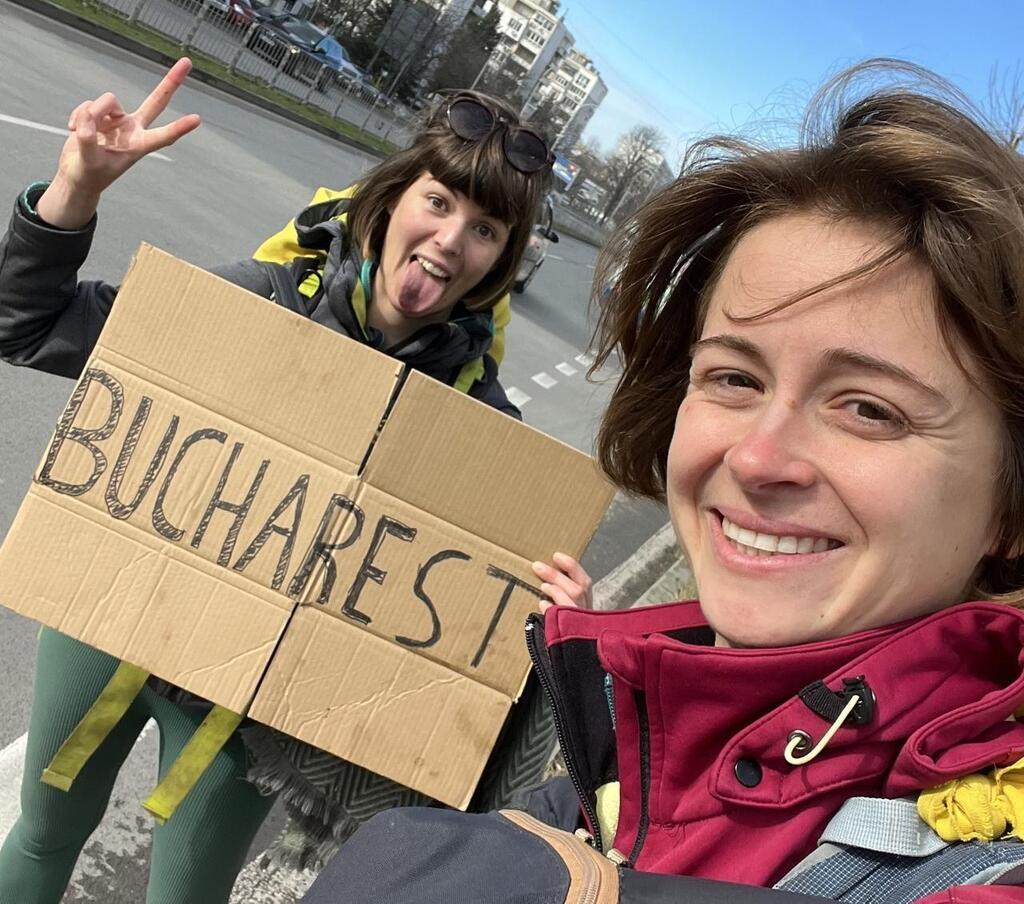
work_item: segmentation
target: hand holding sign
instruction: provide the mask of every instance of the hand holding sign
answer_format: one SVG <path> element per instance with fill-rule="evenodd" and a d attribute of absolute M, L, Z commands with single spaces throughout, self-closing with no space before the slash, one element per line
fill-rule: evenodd
<path fill-rule="evenodd" d="M 96 210 L 101 193 L 143 156 L 170 145 L 199 126 L 200 118 L 195 114 L 186 115 L 162 127 L 149 128 L 165 109 L 191 70 L 191 61 L 184 57 L 175 63 L 154 90 L 133 113 L 126 112 L 114 94 L 108 93 L 79 105 L 70 116 L 68 126 L 70 133 L 59 158 L 57 175 L 37 203 L 36 210 L 39 216 L 50 225 L 65 229 L 80 228 L 90 221 Z"/>
<path fill-rule="evenodd" d="M 575 558 L 557 551 L 553 557 L 554 566 L 539 561 L 532 564 L 532 570 L 543 582 L 540 587 L 550 600 L 540 602 L 542 612 L 554 604 L 584 609 L 593 609 L 592 579 Z"/>

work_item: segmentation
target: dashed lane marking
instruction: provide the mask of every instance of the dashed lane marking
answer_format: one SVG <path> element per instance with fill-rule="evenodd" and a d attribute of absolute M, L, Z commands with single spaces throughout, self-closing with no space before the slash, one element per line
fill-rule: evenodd
<path fill-rule="evenodd" d="M 57 135 L 66 138 L 69 133 L 67 128 L 60 128 L 3 114 L 0 114 L 0 122 L 6 123 Z M 167 162 L 173 162 L 171 158 L 158 152 L 153 152 L 145 156 L 148 158 L 155 158 Z"/>
<path fill-rule="evenodd" d="M 533 381 L 545 389 L 549 389 L 556 385 L 558 381 L 553 378 L 545 372 L 537 373 L 532 377 Z"/>
<path fill-rule="evenodd" d="M 509 387 L 506 392 L 506 395 L 509 401 L 518 408 L 522 408 L 524 406 L 531 400 L 531 396 L 528 395 L 515 387 Z"/>
<path fill-rule="evenodd" d="M 589 353 L 581 353 L 574 358 L 582 367 L 589 368 L 594 362 L 594 356 Z"/>
<path fill-rule="evenodd" d="M 577 373 L 576 369 L 566 362 L 557 364 L 555 369 L 566 376 L 571 376 Z"/>

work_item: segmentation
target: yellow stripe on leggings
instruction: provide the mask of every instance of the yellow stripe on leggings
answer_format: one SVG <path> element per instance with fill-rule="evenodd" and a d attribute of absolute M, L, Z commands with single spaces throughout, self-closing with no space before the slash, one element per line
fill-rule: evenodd
<path fill-rule="evenodd" d="M 122 661 L 96 700 L 57 752 L 41 777 L 42 782 L 65 792 L 69 790 L 83 767 L 124 715 L 141 690 L 149 676 L 148 672 L 138 667 Z"/>
<path fill-rule="evenodd" d="M 166 822 L 195 785 L 242 721 L 242 716 L 220 706 L 214 706 L 178 756 L 161 782 L 142 805 L 161 824 Z"/>

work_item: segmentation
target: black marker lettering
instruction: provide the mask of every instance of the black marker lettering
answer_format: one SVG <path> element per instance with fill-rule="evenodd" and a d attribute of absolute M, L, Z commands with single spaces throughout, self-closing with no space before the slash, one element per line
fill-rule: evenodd
<path fill-rule="evenodd" d="M 392 535 L 405 542 L 411 542 L 416 536 L 417 530 L 385 515 L 382 515 L 378 522 L 368 549 L 361 566 L 342 606 L 342 613 L 363 624 L 370 624 L 372 620 L 367 614 L 357 609 L 358 599 L 368 579 L 382 586 L 387 573 L 373 564 L 373 560 L 379 551 L 387 535 Z"/>
<path fill-rule="evenodd" d="M 316 535 L 289 586 L 288 596 L 296 600 L 303 594 L 317 562 L 322 564 L 324 579 L 316 602 L 322 605 L 328 602 L 336 579 L 337 569 L 332 553 L 346 548 L 354 543 L 360 537 L 366 515 L 351 499 L 341 494 L 334 494 L 326 507 Z M 326 542 L 326 538 L 336 524 L 338 511 L 352 513 L 352 529 L 348 537 L 337 543 Z"/>
<path fill-rule="evenodd" d="M 239 503 L 224 502 L 222 498 L 222 494 L 236 460 L 244 447 L 244 443 L 236 442 L 233 447 L 211 499 L 191 541 L 192 548 L 196 548 L 200 546 L 213 514 L 218 508 L 235 516 L 226 536 L 217 560 L 218 565 L 227 566 L 241 527 L 250 509 L 270 463 L 268 459 L 263 460 L 243 500 Z"/>
<path fill-rule="evenodd" d="M 464 561 L 471 561 L 471 556 L 458 550 L 451 549 L 441 551 L 433 556 L 419 569 L 414 585 L 414 594 L 427 606 L 432 622 L 432 633 L 426 640 L 416 640 L 401 636 L 396 636 L 396 641 L 409 647 L 424 648 L 434 645 L 441 638 L 441 625 L 433 602 L 426 592 L 424 585 L 427 575 L 433 567 L 441 562 L 451 559 L 458 559 Z"/>
<path fill-rule="evenodd" d="M 505 571 L 493 565 L 488 565 L 487 572 L 488 576 L 497 578 L 506 582 L 506 586 L 480 646 L 471 663 L 472 668 L 478 668 L 490 641 L 493 636 L 515 588 L 519 587 L 531 593 L 539 599 L 543 599 L 544 595 L 537 589 Z"/>
<path fill-rule="evenodd" d="M 120 500 L 119 493 L 123 478 L 148 418 L 153 400 L 148 397 L 143 396 L 111 473 L 105 493 L 105 499 L 108 511 L 114 518 L 122 520 L 130 517 L 138 507 L 144 498 L 163 464 L 177 430 L 179 419 L 177 415 L 172 416 L 170 423 L 153 457 L 131 502 L 125 503 Z"/>
<path fill-rule="evenodd" d="M 184 530 L 171 524 L 166 517 L 163 507 L 165 499 L 171 484 L 181 464 L 189 450 L 195 444 L 204 440 L 212 440 L 224 444 L 228 434 L 211 428 L 205 428 L 195 431 L 185 438 L 174 459 L 158 493 L 154 506 L 152 517 L 153 526 L 158 532 L 169 540 L 176 541 L 180 540 L 184 534 Z"/>
<path fill-rule="evenodd" d="M 114 431 L 121 416 L 124 400 L 123 388 L 119 381 L 104 371 L 92 368 L 85 371 L 59 421 L 42 467 L 37 478 L 38 482 L 62 494 L 76 496 L 82 495 L 90 490 L 105 470 L 107 463 L 106 456 L 93 442 L 109 438 Z M 54 479 L 51 475 L 56 458 L 65 441 L 75 442 L 87 449 L 94 459 L 94 467 L 91 475 L 83 483 L 73 484 Z M 83 404 L 88 388 L 93 383 L 98 383 L 108 390 L 111 396 L 109 416 L 100 427 L 88 429 L 72 425 Z"/>
<path fill-rule="evenodd" d="M 277 533 L 285 538 L 284 547 L 279 558 L 272 583 L 272 589 L 278 590 L 283 582 L 290 560 L 295 538 L 300 522 L 310 475 L 305 474 L 300 476 L 293 486 L 281 501 L 253 540 L 235 563 L 233 569 L 240 572 L 256 557 L 272 533 Z M 275 523 L 293 503 L 295 507 L 290 526 L 286 528 Z"/>

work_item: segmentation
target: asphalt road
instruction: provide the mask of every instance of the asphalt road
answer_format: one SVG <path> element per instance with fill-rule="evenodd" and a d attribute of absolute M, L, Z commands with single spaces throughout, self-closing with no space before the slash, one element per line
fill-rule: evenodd
<path fill-rule="evenodd" d="M 107 193 L 95 245 L 81 278 L 119 280 L 141 239 L 202 266 L 248 256 L 261 238 L 279 229 L 308 199 L 317 185 L 346 186 L 373 162 L 370 157 L 196 83 L 180 90 L 169 115 L 199 112 L 204 126 L 158 159 L 146 159 Z M 69 111 L 82 100 L 112 89 L 127 106 L 137 104 L 161 76 L 158 67 L 0 0 L 0 84 L 0 144 L 5 160 L 0 172 L 0 196 L 10 203 L 29 182 L 52 176 Z M 597 251 L 593 247 L 563 236 L 524 295 L 516 297 L 501 379 L 521 404 L 526 422 L 580 449 L 591 450 L 595 424 L 611 387 L 586 383 L 583 363 L 589 335 L 585 304 Z M 66 901 L 138 902 L 143 899 L 146 825 L 137 802 L 151 787 L 155 732 L 144 738 L 117 791 L 107 822 L 89 846 Z M 0 540 L 5 535 L 72 384 L 67 380 L 4 366 L 0 367 Z M 0 608 L 0 838 L 16 814 L 21 750 L 29 711 L 36 625 Z M 618 499 L 584 560 L 592 575 L 599 578 L 622 561 L 666 520 L 659 507 Z M 261 850 L 281 819 L 276 816 L 253 848 Z"/>

